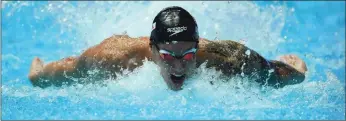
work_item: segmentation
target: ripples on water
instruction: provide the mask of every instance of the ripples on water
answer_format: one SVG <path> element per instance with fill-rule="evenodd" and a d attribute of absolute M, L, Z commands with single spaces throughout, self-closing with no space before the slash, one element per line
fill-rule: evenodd
<path fill-rule="evenodd" d="M 345 119 L 345 71 L 344 66 L 345 54 L 344 25 L 345 18 L 344 14 L 345 6 L 340 3 L 310 2 L 311 5 L 305 3 L 285 2 L 258 3 L 246 2 L 229 2 L 225 1 L 213 2 L 158 2 L 123 2 L 93 1 L 87 2 L 43 2 L 19 2 L 2 2 L 2 119 Z M 260 87 L 251 80 L 230 79 L 221 77 L 220 72 L 202 67 L 198 69 L 196 75 L 187 80 L 184 90 L 177 92 L 168 90 L 154 63 L 146 61 L 144 65 L 127 76 L 123 76 L 115 80 L 105 80 L 106 86 L 92 85 L 80 85 L 60 88 L 52 87 L 45 89 L 33 88 L 26 76 L 33 56 L 39 56 L 46 62 L 51 62 L 70 55 L 79 55 L 83 50 L 100 42 L 115 33 L 126 33 L 133 37 L 149 35 L 152 20 L 156 13 L 166 6 L 177 5 L 184 7 L 194 15 L 198 23 L 201 36 L 205 38 L 220 40 L 229 39 L 243 43 L 257 51 L 267 58 L 275 59 L 278 54 L 295 53 L 304 59 L 308 63 L 309 72 L 306 79 L 303 83 L 276 90 L 269 87 Z M 309 11 L 318 11 L 319 7 L 330 8 L 331 13 L 325 14 L 320 12 L 316 15 L 310 15 Z M 215 85 L 210 85 L 208 81 L 213 81 Z M 311 9 L 306 11 L 306 7 Z M 304 18 L 300 17 L 305 14 Z"/>

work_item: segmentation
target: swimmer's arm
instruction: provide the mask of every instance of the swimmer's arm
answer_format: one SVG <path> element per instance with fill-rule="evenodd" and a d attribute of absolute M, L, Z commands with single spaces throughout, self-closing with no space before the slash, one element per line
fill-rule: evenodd
<path fill-rule="evenodd" d="M 56 86 L 61 86 L 64 84 L 70 84 L 73 82 L 73 78 L 77 78 L 81 77 L 81 72 L 80 74 L 77 67 L 78 63 L 78 57 L 70 57 L 54 62 L 49 63 L 45 65 L 44 64 L 39 58 L 35 57 L 32 62 L 29 74 L 29 79 L 33 85 L 33 86 L 37 86 L 43 88 L 53 85 Z"/>
<path fill-rule="evenodd" d="M 77 78 L 89 77 L 88 71 L 95 69 L 101 69 L 103 72 L 98 72 L 96 77 L 104 77 L 108 78 L 110 75 L 112 78 L 116 78 L 115 72 L 121 72 L 122 68 L 131 70 L 143 64 L 143 60 L 146 58 L 150 60 L 151 57 L 149 49 L 149 38 L 143 37 L 137 39 L 126 36 L 120 35 L 115 35 L 106 39 L 101 43 L 86 50 L 80 56 L 76 57 L 71 57 L 54 62 L 48 64 L 44 66 L 43 62 L 39 58 L 35 58 L 32 63 L 31 68 L 29 74 L 29 78 L 34 86 L 38 86 L 44 88 L 52 85 L 56 86 L 60 86 L 65 83 L 72 84 L 76 82 L 74 79 L 78 80 L 78 84 L 81 80 Z M 143 41 L 138 41 L 140 39 Z"/>
<path fill-rule="evenodd" d="M 272 61 L 269 61 L 271 68 L 273 72 L 269 75 L 269 78 L 268 83 L 274 84 L 275 82 L 276 84 L 276 86 L 281 87 L 288 85 L 298 84 L 299 83 L 303 82 L 305 78 L 305 74 L 299 71 L 293 67 L 283 62 L 275 60 L 270 60 Z"/>
<path fill-rule="evenodd" d="M 201 40 L 199 46 L 200 44 L 200 51 L 196 54 L 198 54 L 200 60 L 197 61 L 199 66 L 203 61 L 208 60 L 207 66 L 214 67 L 221 70 L 225 74 L 229 75 L 238 74 L 242 73 L 248 77 L 255 77 L 256 81 L 262 84 L 277 87 L 282 87 L 288 85 L 300 83 L 304 81 L 305 77 L 304 73 L 299 72 L 299 71 L 291 66 L 280 61 L 274 61 L 276 60 L 269 61 L 263 57 L 255 51 L 237 42 L 224 40 L 225 41 L 216 41 L 212 42 L 207 40 Z"/>
<path fill-rule="evenodd" d="M 268 60 L 263 57 L 258 53 L 246 47 L 248 49 L 252 52 L 251 53 L 248 58 L 244 59 L 247 61 L 245 66 L 244 67 L 244 73 L 251 75 L 251 72 L 257 72 L 258 75 L 259 73 L 260 78 L 255 81 L 262 83 L 261 84 L 272 86 L 276 88 L 280 88 L 289 85 L 297 84 L 303 82 L 305 78 L 305 74 L 304 73 L 297 70 L 296 68 L 300 68 L 298 67 L 294 67 L 281 61 L 273 60 Z"/>

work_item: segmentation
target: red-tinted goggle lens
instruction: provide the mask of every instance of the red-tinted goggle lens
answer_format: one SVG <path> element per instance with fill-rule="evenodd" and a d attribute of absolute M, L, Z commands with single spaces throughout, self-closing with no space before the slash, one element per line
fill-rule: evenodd
<path fill-rule="evenodd" d="M 194 48 L 184 53 L 182 57 L 180 56 L 181 57 L 173 56 L 175 55 L 169 52 L 164 50 L 160 50 L 159 53 L 160 53 L 160 57 L 165 60 L 173 60 L 175 58 L 179 58 L 177 59 L 183 58 L 184 60 L 188 60 L 188 61 L 193 59 L 193 57 L 195 54 L 197 49 Z"/>

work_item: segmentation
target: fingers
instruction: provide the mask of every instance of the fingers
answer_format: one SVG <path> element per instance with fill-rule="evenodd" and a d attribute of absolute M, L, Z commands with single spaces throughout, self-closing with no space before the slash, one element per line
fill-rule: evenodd
<path fill-rule="evenodd" d="M 285 55 L 280 57 L 280 61 L 281 61 L 288 64 L 288 63 L 292 63 L 293 59 L 294 61 L 293 56 L 287 55 Z"/>
<path fill-rule="evenodd" d="M 288 59 L 288 57 L 286 55 L 284 56 L 279 57 L 279 60 L 286 63 Z"/>
<path fill-rule="evenodd" d="M 304 73 L 307 71 L 307 67 L 304 61 L 301 59 L 296 55 L 290 54 L 292 55 L 288 55 L 289 60 L 288 60 L 292 66 L 296 68 L 299 72 Z"/>
<path fill-rule="evenodd" d="M 34 58 L 31 65 L 29 72 L 29 73 L 28 75 L 30 80 L 35 80 L 38 75 L 38 73 L 42 71 L 43 67 L 43 62 L 38 57 L 34 57 Z"/>

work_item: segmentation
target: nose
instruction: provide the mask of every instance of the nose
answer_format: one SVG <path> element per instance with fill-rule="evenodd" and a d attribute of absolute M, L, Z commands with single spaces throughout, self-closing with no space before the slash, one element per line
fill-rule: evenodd
<path fill-rule="evenodd" d="M 185 63 L 180 59 L 175 59 L 172 65 L 172 72 L 178 74 L 183 74 L 185 69 Z"/>

